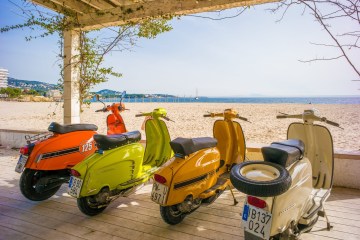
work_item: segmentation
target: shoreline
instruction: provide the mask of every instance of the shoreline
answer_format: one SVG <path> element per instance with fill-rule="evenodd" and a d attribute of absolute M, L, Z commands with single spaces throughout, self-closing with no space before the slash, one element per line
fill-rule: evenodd
<path fill-rule="evenodd" d="M 246 143 L 267 145 L 274 141 L 286 140 L 287 125 L 297 119 L 276 119 L 276 115 L 280 112 L 291 114 L 300 114 L 306 109 L 312 108 L 319 109 L 321 117 L 325 117 L 329 120 L 339 123 L 344 130 L 332 126 L 326 125 L 332 134 L 334 143 L 334 148 L 344 150 L 356 151 L 360 150 L 360 104 L 323 104 L 271 103 L 197 103 L 165 103 L 161 102 L 143 103 L 125 103 L 126 107 L 131 111 L 124 111 L 122 115 L 128 131 L 140 130 L 144 118 L 138 118 L 134 117 L 136 113 L 152 111 L 155 108 L 162 107 L 166 109 L 168 114 L 167 116 L 175 122 L 166 122 L 169 129 L 171 139 L 178 137 L 199 137 L 212 136 L 212 125 L 216 118 L 204 118 L 202 115 L 208 112 L 221 112 L 227 108 L 233 108 L 239 112 L 240 116 L 247 118 L 251 123 L 246 122 L 239 120 L 244 132 Z M 63 113 L 62 102 L 0 102 L 0 129 L 28 130 L 45 131 L 51 122 L 63 123 Z M 107 113 L 95 113 L 95 110 L 103 107 L 102 103 L 93 103 L 88 107 L 84 107 L 84 111 L 81 115 L 81 123 L 92 123 L 98 126 L 98 133 L 102 134 L 106 134 L 106 119 Z M 145 134 L 142 130 L 142 139 L 145 139 Z"/>

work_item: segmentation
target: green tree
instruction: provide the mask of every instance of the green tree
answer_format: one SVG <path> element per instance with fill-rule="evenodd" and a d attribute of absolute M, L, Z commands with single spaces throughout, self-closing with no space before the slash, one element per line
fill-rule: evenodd
<path fill-rule="evenodd" d="M 8 98 L 16 98 L 20 96 L 22 92 L 22 90 L 17 88 L 14 88 L 8 87 L 6 88 L 1 88 L 0 90 L 0 94 L 6 94 L 10 97 Z"/>
<path fill-rule="evenodd" d="M 105 37 L 95 36 L 96 31 L 82 31 L 80 34 L 80 54 L 75 58 L 80 60 L 74 63 L 80 70 L 80 80 L 79 84 L 80 96 L 80 102 L 83 103 L 86 98 L 89 97 L 89 91 L 91 87 L 97 84 L 108 81 L 110 76 L 121 77 L 121 73 L 115 71 L 112 67 L 108 67 L 103 65 L 106 55 L 114 49 L 118 51 L 129 50 L 134 46 L 139 38 L 153 39 L 160 34 L 171 30 L 172 28 L 168 23 L 169 17 L 166 19 L 146 19 L 138 23 L 130 22 L 121 26 L 108 28 L 109 32 Z M 40 8 L 35 4 L 22 0 L 22 5 L 16 5 L 20 10 L 20 14 L 25 17 L 23 23 L 14 25 L 1 27 L 0 32 L 3 33 L 13 30 L 28 28 L 36 32 L 40 32 L 39 35 L 33 35 L 24 37 L 28 41 L 41 37 L 41 38 L 55 34 L 59 36 L 59 46 L 60 52 L 59 56 L 60 60 L 59 66 L 61 70 L 60 76 L 59 85 L 63 87 L 63 60 L 64 56 L 63 52 L 63 35 L 64 31 L 69 30 L 79 25 L 76 21 L 76 16 L 62 8 L 62 14 L 51 12 L 45 9 Z"/>

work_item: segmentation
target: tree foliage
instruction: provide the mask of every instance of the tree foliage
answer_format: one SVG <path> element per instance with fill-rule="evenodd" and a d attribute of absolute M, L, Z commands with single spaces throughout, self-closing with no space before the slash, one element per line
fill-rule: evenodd
<path fill-rule="evenodd" d="M 1 88 L 0 90 L 0 94 L 7 94 L 9 98 L 16 98 L 20 96 L 22 92 L 22 90 L 17 88 L 14 88 L 9 87 L 5 88 Z"/>
<path fill-rule="evenodd" d="M 118 51 L 129 50 L 136 45 L 138 39 L 141 38 L 153 39 L 160 34 L 171 30 L 172 28 L 168 23 L 168 19 L 146 19 L 139 23 L 130 22 L 121 26 L 108 28 L 104 37 L 101 33 L 96 36 L 96 31 L 80 31 L 80 38 L 79 56 L 73 57 L 78 60 L 73 63 L 80 69 L 80 79 L 79 84 L 80 98 L 80 102 L 83 103 L 85 99 L 89 97 L 89 92 L 91 88 L 97 84 L 108 81 L 111 76 L 118 77 L 122 77 L 121 73 L 115 71 L 113 67 L 104 66 L 105 56 L 112 51 Z M 0 32 L 3 33 L 13 30 L 24 29 L 30 29 L 40 34 L 27 36 L 24 38 L 28 41 L 53 35 L 57 35 L 59 38 L 59 65 L 61 71 L 59 83 L 63 87 L 63 74 L 64 66 L 63 61 L 64 57 L 63 50 L 63 32 L 79 25 L 76 21 L 76 17 L 72 16 L 72 13 L 64 10 L 62 14 L 51 12 L 25 0 L 22 0 L 22 4 L 16 5 L 24 18 L 24 23 L 1 27 Z"/>

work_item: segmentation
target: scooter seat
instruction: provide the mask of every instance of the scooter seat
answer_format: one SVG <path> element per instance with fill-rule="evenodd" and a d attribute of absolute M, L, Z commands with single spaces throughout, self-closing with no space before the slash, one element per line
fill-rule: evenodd
<path fill-rule="evenodd" d="M 295 162 L 302 159 L 305 151 L 305 147 L 303 142 L 300 140 L 294 139 L 290 139 L 285 141 L 279 142 L 273 142 L 270 146 L 264 147 L 261 150 L 265 161 L 276 163 L 286 168 Z"/>
<path fill-rule="evenodd" d="M 96 125 L 92 124 L 72 124 L 64 125 L 54 122 L 53 122 L 49 125 L 48 130 L 49 131 L 56 133 L 63 134 L 72 132 L 77 131 L 95 131 L 99 128 Z"/>
<path fill-rule="evenodd" d="M 214 147 L 217 145 L 217 141 L 215 138 L 207 137 L 202 137 L 200 138 L 177 138 L 170 142 L 171 148 L 173 149 L 174 153 L 180 157 L 184 157 L 202 149 L 204 149 Z"/>
<path fill-rule="evenodd" d="M 94 134 L 94 139 L 98 148 L 104 150 L 108 150 L 112 149 L 129 144 L 137 142 L 141 140 L 141 133 L 138 131 L 131 131 L 133 132 L 121 133 L 123 134 L 109 135 Z"/>

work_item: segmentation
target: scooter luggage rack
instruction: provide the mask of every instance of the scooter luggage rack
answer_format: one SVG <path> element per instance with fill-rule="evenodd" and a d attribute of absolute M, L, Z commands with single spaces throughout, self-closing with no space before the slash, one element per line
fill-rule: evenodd
<path fill-rule="evenodd" d="M 29 144 L 36 141 L 41 141 L 47 139 L 52 136 L 53 136 L 53 133 L 51 132 L 43 132 L 45 133 L 40 133 L 35 135 L 29 136 L 31 135 L 25 135 L 25 139 L 28 144 Z"/>

